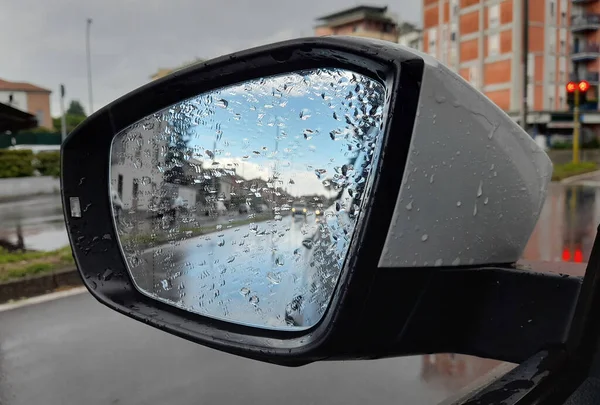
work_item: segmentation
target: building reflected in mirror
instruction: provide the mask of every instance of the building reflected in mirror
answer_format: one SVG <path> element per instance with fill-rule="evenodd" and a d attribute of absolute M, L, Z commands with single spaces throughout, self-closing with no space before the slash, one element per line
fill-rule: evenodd
<path fill-rule="evenodd" d="M 168 107 L 123 130 L 113 139 L 111 163 L 111 200 L 119 241 L 136 287 L 145 294 L 189 311 L 219 319 L 268 328 L 306 328 L 315 324 L 325 313 L 345 260 L 363 204 L 363 198 L 371 187 L 370 171 L 377 163 L 385 119 L 385 86 L 372 79 L 350 71 L 326 68 L 302 71 L 258 79 L 201 94 Z"/>

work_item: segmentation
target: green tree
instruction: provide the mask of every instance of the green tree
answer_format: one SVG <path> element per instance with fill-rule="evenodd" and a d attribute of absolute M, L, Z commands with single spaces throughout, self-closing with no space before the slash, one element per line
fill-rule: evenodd
<path fill-rule="evenodd" d="M 77 126 L 86 119 L 86 115 L 73 115 L 66 113 L 66 121 L 67 133 L 69 133 Z M 55 131 L 60 132 L 62 127 L 61 117 L 54 117 L 53 120 L 53 124 Z"/>
<path fill-rule="evenodd" d="M 77 100 L 72 100 L 67 110 L 66 114 L 69 115 L 79 116 L 83 116 L 85 117 L 86 115 L 85 111 L 81 103 Z"/>

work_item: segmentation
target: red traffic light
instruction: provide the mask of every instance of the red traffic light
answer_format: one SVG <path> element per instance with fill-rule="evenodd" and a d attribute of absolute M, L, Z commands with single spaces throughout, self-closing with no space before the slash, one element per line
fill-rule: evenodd
<path fill-rule="evenodd" d="M 590 83 L 584 80 L 577 83 L 572 81 L 568 83 L 567 82 L 566 89 L 568 93 L 572 93 L 576 91 L 577 88 L 581 92 L 586 92 L 590 87 Z"/>

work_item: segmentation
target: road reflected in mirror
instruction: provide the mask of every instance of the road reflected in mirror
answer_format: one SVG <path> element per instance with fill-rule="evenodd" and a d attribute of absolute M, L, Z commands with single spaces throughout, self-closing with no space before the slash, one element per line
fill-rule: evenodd
<path fill-rule="evenodd" d="M 369 191 L 371 169 L 376 162 L 383 127 L 385 90 L 380 83 L 355 73 L 337 69 L 317 69 L 255 80 L 194 97 L 150 116 L 118 134 L 113 140 L 111 167 L 111 199 L 118 236 L 134 282 L 140 291 L 152 297 L 195 313 L 242 324 L 273 329 L 305 329 L 317 324 L 327 309 L 352 240 L 364 197 Z"/>

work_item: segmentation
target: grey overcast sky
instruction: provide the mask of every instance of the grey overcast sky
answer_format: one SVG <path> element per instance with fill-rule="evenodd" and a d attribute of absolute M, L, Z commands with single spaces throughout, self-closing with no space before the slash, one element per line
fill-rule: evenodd
<path fill-rule="evenodd" d="M 85 41 L 86 18 L 92 18 L 91 38 L 94 109 L 98 109 L 129 91 L 147 83 L 150 76 L 160 67 L 173 67 L 196 58 L 211 58 L 245 48 L 295 37 L 312 35 L 316 17 L 360 4 L 385 5 L 402 20 L 420 23 L 420 0 L 365 1 L 343 0 L 305 0 L 299 1 L 279 0 L 26 0 L 0 0 L 0 26 L 2 30 L 0 37 L 0 78 L 11 81 L 26 81 L 52 90 L 51 107 L 53 117 L 59 114 L 58 86 L 63 82 L 67 90 L 67 101 L 78 98 L 88 111 Z"/>

